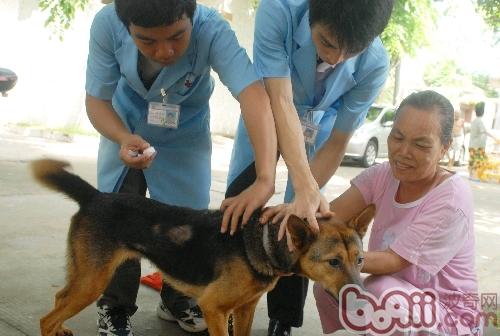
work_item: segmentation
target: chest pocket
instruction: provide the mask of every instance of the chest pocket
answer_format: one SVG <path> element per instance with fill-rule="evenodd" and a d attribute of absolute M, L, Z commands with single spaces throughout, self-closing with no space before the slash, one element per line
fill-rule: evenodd
<path fill-rule="evenodd" d="M 212 93 L 214 85 L 209 72 L 200 74 L 198 73 L 188 73 L 182 77 L 175 83 L 170 88 L 168 91 L 169 99 L 169 103 L 180 104 L 185 107 L 189 106 L 192 108 L 198 109 L 204 106 L 208 105 L 208 101 Z"/>
<path fill-rule="evenodd" d="M 192 72 L 189 72 L 184 76 L 179 79 L 174 85 L 171 90 L 171 93 L 175 94 L 179 96 L 184 97 L 188 96 L 194 92 L 199 85 L 200 81 L 200 76 Z"/>

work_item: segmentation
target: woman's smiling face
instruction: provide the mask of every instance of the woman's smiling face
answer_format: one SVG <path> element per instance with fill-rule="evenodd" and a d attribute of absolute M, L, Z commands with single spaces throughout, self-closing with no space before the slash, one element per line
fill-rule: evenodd
<path fill-rule="evenodd" d="M 408 182 L 415 182 L 434 178 L 439 163 L 448 148 L 441 143 L 441 126 L 440 117 L 436 110 L 422 110 L 406 104 L 401 110 L 388 137 L 389 160 L 394 177 L 403 183 Z"/>

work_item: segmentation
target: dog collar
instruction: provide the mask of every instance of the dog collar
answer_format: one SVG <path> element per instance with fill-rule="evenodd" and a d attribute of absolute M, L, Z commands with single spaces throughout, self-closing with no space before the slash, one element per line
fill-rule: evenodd
<path fill-rule="evenodd" d="M 279 266 L 273 255 L 271 248 L 271 243 L 269 235 L 269 225 L 271 224 L 265 224 L 263 227 L 263 240 L 262 238 L 263 246 L 266 255 L 269 259 L 271 263 L 274 268 L 279 270 Z"/>

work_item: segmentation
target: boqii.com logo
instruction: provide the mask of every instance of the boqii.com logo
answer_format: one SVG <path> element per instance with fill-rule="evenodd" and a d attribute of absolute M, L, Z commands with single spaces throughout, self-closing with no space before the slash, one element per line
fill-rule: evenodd
<path fill-rule="evenodd" d="M 340 321 L 346 330 L 359 334 L 368 332 L 375 335 L 385 335 L 390 334 L 396 330 L 403 331 L 410 329 L 415 331 L 419 330 L 436 331 L 438 323 L 436 316 L 437 302 L 438 295 L 433 289 L 427 289 L 423 291 L 410 291 L 397 288 L 392 288 L 384 292 L 379 298 L 355 285 L 349 285 L 343 287 L 339 294 L 340 316 Z"/>

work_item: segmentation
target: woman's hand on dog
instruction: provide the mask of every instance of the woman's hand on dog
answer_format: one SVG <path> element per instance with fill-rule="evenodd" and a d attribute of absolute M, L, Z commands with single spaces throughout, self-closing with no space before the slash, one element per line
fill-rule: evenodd
<path fill-rule="evenodd" d="M 229 227 L 231 236 L 236 232 L 240 218 L 242 216 L 242 226 L 247 223 L 254 211 L 264 206 L 274 193 L 274 180 L 261 179 L 258 177 L 254 183 L 237 196 L 225 199 L 221 205 L 220 210 L 224 212 L 221 229 L 221 233 L 226 233 Z"/>
<path fill-rule="evenodd" d="M 271 207 L 265 209 L 261 216 L 260 221 L 263 224 L 269 223 L 270 220 L 274 224 L 280 223 L 280 228 L 278 236 L 278 240 L 281 240 L 286 233 L 287 236 L 287 244 L 290 251 L 293 251 L 295 248 L 287 230 L 287 224 L 289 216 L 293 214 L 308 223 L 313 232 L 319 232 L 319 226 L 316 218 L 329 218 L 333 215 L 329 208 L 329 204 L 324 196 L 319 193 L 296 193 L 296 196 L 292 203 L 279 205 Z"/>
<path fill-rule="evenodd" d="M 134 156 L 129 155 L 131 151 L 140 154 L 151 145 L 138 135 L 134 134 L 128 134 L 121 139 L 120 140 L 120 150 L 119 154 L 120 158 L 124 163 L 127 167 L 138 169 L 143 169 L 148 168 L 151 164 L 155 156 L 140 155 Z"/>

